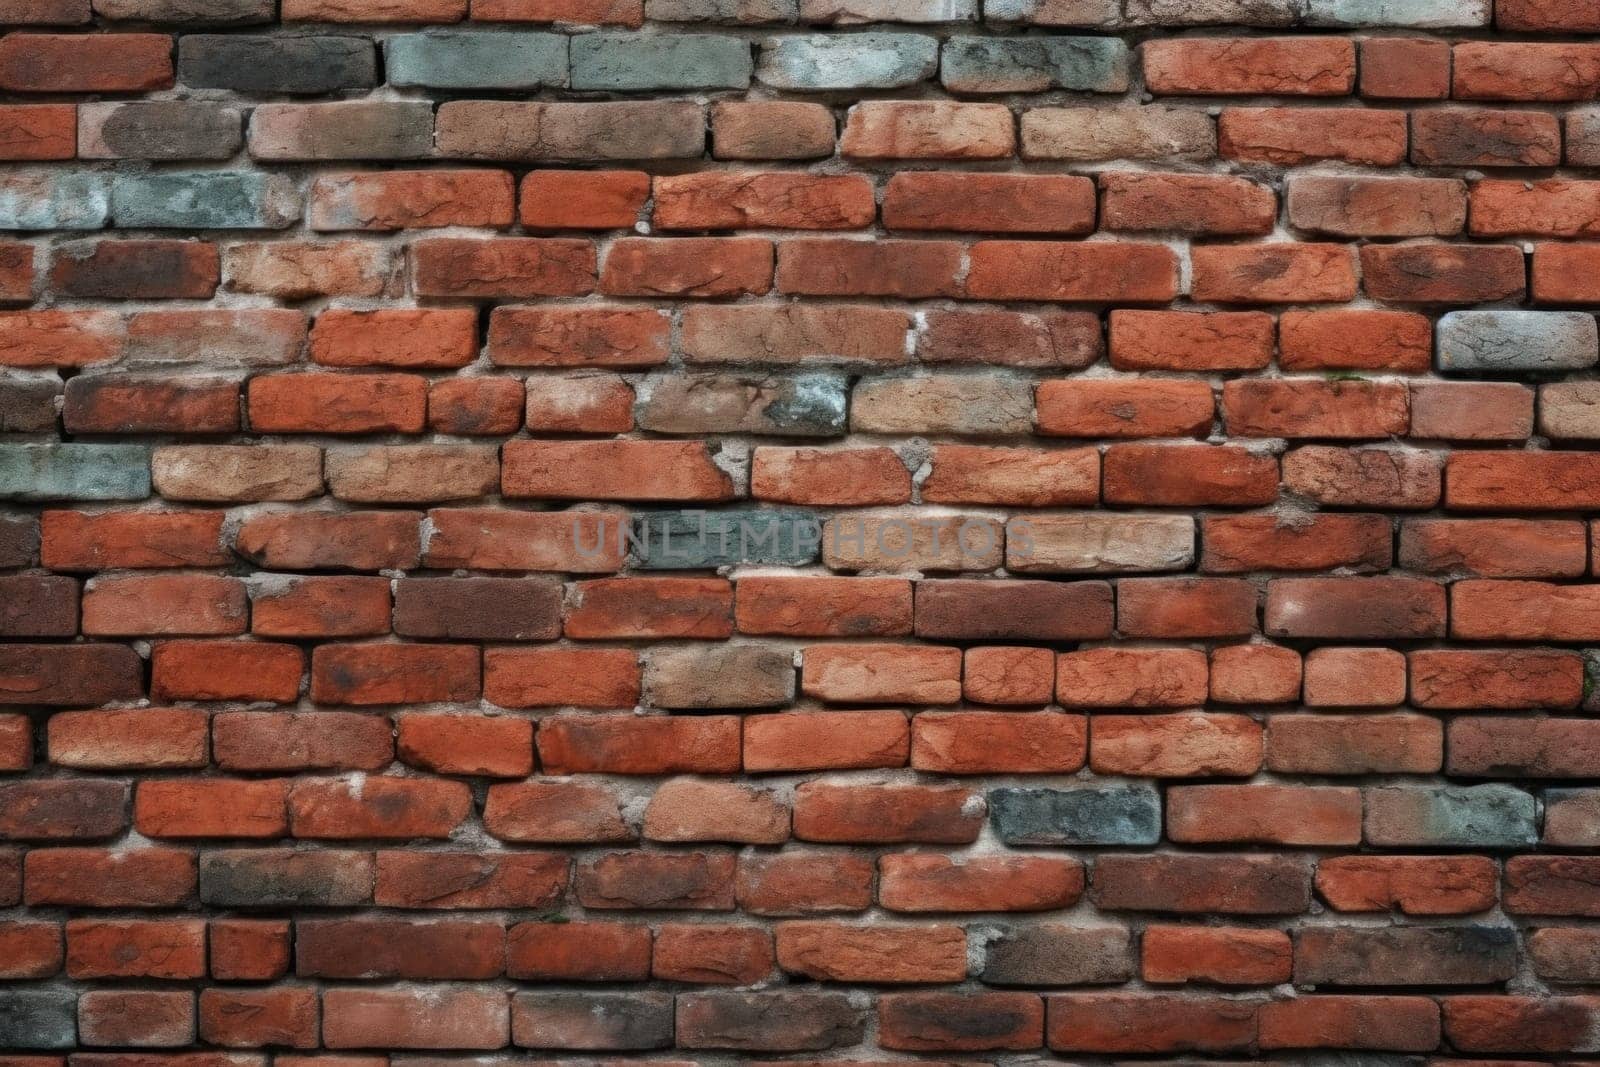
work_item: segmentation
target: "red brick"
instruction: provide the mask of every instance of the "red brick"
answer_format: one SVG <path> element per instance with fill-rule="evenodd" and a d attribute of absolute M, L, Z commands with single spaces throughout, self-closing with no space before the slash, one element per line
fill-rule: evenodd
<path fill-rule="evenodd" d="M 537 736 L 538 753 L 543 770 L 550 774 L 600 773 L 653 775 L 677 773 L 735 774 L 740 768 L 739 718 L 731 716 L 688 717 L 613 715 L 572 715 L 543 720 Z"/>
<path fill-rule="evenodd" d="M 409 979 L 486 979 L 499 976 L 505 965 L 505 931 L 498 921 L 458 920 L 415 920 L 384 917 L 348 919 L 299 919 L 295 925 L 296 974 L 302 977 L 343 979 L 364 978 Z"/>
<path fill-rule="evenodd" d="M 1099 317 L 1091 313 L 1058 311 L 1045 313 L 988 309 L 929 310 L 923 313 L 917 337 L 917 355 L 923 362 L 996 365 L 1000 366 L 1081 368 L 1089 365 L 1105 353 Z"/>
<path fill-rule="evenodd" d="M 733 171 L 655 177 L 653 181 L 653 224 L 661 230 L 773 229 L 812 230 L 857 229 L 872 223 L 876 214 L 872 186 L 859 175 L 815 175 L 799 172 Z"/>
<path fill-rule="evenodd" d="M 502 378 L 478 378 L 435 381 L 427 387 L 427 425 L 436 432 L 457 435 L 505 435 L 514 433 L 522 427 L 525 395 L 522 381 Z"/>
<path fill-rule="evenodd" d="M 909 503 L 911 496 L 911 474 L 893 450 L 886 448 L 831 449 L 762 447 L 755 449 L 751 471 L 751 496 L 757 499 L 796 504 L 855 506 Z"/>
<path fill-rule="evenodd" d="M 467 309 L 389 309 L 370 311 L 331 309 L 318 315 L 310 334 L 313 361 L 328 366 L 390 366 L 438 369 L 465 366 L 478 356 L 476 313 Z"/>
<path fill-rule="evenodd" d="M 1448 42 L 1419 38 L 1369 38 L 1361 42 L 1360 94 L 1367 98 L 1411 100 L 1446 99 L 1450 94 L 1450 46 Z"/>
<path fill-rule="evenodd" d="M 1124 437 L 1191 436 L 1210 434 L 1214 417 L 1215 402 L 1208 382 L 1117 379 L 1113 380 L 1073 379 L 1041 382 L 1036 392 L 1037 422 L 1039 433 L 1075 437 Z"/>
<path fill-rule="evenodd" d="M 10 981 L 53 977 L 61 971 L 63 956 L 61 927 L 54 922 L 4 921 L 0 923 L 0 978 Z M 72 977 L 79 977 L 74 971 Z"/>
<path fill-rule="evenodd" d="M 1498 167 L 1546 167 L 1559 165 L 1561 157 L 1561 130 L 1555 116 L 1540 112 L 1450 107 L 1413 112 L 1411 123 L 1411 162 L 1421 166 Z"/>
<path fill-rule="evenodd" d="M 1392 908 L 1411 915 L 1444 915 L 1477 913 L 1493 906 L 1497 896 L 1497 867 L 1491 858 L 1479 856 L 1445 857 L 1408 856 L 1400 857 L 1341 856 L 1323 859 L 1317 867 L 1316 891 L 1334 910 L 1348 912 L 1384 912 Z"/>
<path fill-rule="evenodd" d="M 1292 702 L 1298 698 L 1301 689 L 1302 665 L 1300 654 L 1291 649 L 1268 645 L 1233 645 L 1214 649 L 1210 663 L 1210 696 L 1213 701 L 1231 704 L 1272 704 Z"/>
<path fill-rule="evenodd" d="M 1005 105 L 940 101 L 887 101 L 866 101 L 849 108 L 839 147 L 842 156 L 848 159 L 999 159 L 1015 154 L 1015 120 Z"/>
<path fill-rule="evenodd" d="M 114 990 L 101 989 L 84 992 L 78 1000 L 78 1040 L 88 1046 L 124 1046 L 166 1048 L 183 1046 L 193 1043 L 196 1035 L 194 994 L 190 991 Z"/>
<path fill-rule="evenodd" d="M 41 552 L 43 565 L 56 571 L 82 571 L 222 566 L 229 558 L 220 545 L 225 513 L 218 511 L 160 512 L 87 512 L 46 510 L 41 516 Z"/>
<path fill-rule="evenodd" d="M 1443 587 L 1433 582 L 1402 577 L 1275 579 L 1268 584 L 1265 631 L 1275 636 L 1373 640 L 1436 637 L 1443 635 L 1445 610 Z"/>
<path fill-rule="evenodd" d="M 247 403 L 252 430 L 264 433 L 417 433 L 422 429 L 427 401 L 427 383 L 417 375 L 305 374 L 258 376 L 249 382 Z"/>
<path fill-rule="evenodd" d="M 634 651 L 618 649 L 547 648 L 525 649 L 493 648 L 484 651 L 484 695 L 490 702 L 505 707 L 548 707 L 565 706 L 611 708 L 632 707 L 639 699 L 641 688 L 640 669 Z"/>
<path fill-rule="evenodd" d="M 921 771 L 938 774 L 983 774 L 1070 773 L 1084 766 L 1087 750 L 1087 729 L 1084 717 L 1045 712 L 1030 714 L 973 711 L 969 712 L 927 712 L 913 718 L 911 765 Z"/>
<path fill-rule="evenodd" d="M 520 219 L 524 226 L 535 229 L 624 229 L 633 227 L 650 193 L 650 177 L 642 171 L 586 171 L 532 170 L 522 180 L 519 196 Z"/>
<path fill-rule="evenodd" d="M 155 699 L 271 701 L 277 703 L 292 703 L 298 696 L 304 665 L 302 651 L 292 645 L 251 642 L 166 641 L 156 645 L 151 654 L 152 675 L 150 696 Z"/>
<path fill-rule="evenodd" d="M 235 544 L 238 551 L 257 564 L 272 570 L 343 569 L 371 571 L 414 568 L 421 558 L 420 529 L 423 517 L 420 513 L 369 511 L 344 513 L 324 513 L 262 514 L 246 519 L 239 528 Z"/>
<path fill-rule="evenodd" d="M 899 767 L 907 765 L 910 733 L 905 713 L 897 711 L 830 711 L 818 713 L 798 712 L 747 716 L 744 721 L 743 756 L 744 769 L 750 773 Z"/>
<path fill-rule="evenodd" d="M 745 926 L 715 926 L 700 924 L 666 924 L 659 928 L 653 948 L 651 974 L 657 979 L 705 984 L 752 985 L 763 981 L 771 974 L 776 963 L 772 935 L 762 929 Z"/>
<path fill-rule="evenodd" d="M 288 973 L 291 953 L 291 928 L 288 920 L 226 919 L 211 922 L 209 932 L 210 965 L 212 977 L 226 981 L 272 981 Z"/>
<path fill-rule="evenodd" d="M 135 828 L 145 836 L 155 838 L 273 838 L 285 835 L 289 829 L 285 806 L 289 783 L 281 780 L 220 779 L 141 781 L 136 788 L 133 811 Z"/>
<path fill-rule="evenodd" d="M 772 916 L 864 911 L 873 901 L 874 864 L 870 857 L 843 851 L 815 851 L 788 849 L 777 853 L 753 852 L 741 858 L 736 889 L 739 907 L 754 915 Z"/>
<path fill-rule="evenodd" d="M 165 34 L 135 33 L 71 35 L 12 33 L 0 40 L 0 89 L 16 92 L 49 93 L 138 92 L 169 88 L 173 83 L 173 39 Z"/>
<path fill-rule="evenodd" d="M 1324 995 L 1263 1004 L 1261 1008 L 1259 1042 L 1263 1049 L 1304 1048 L 1353 1048 L 1427 1052 L 1436 1048 L 1440 1041 L 1439 1009 L 1435 1002 L 1425 997 L 1362 996 L 1330 996 Z"/>
<path fill-rule="evenodd" d="M 11 104 L 0 107 L 0 158 L 9 161 L 40 161 L 73 159 L 76 154 L 76 108 L 70 104 L 41 104 L 33 105 Z"/>
<path fill-rule="evenodd" d="M 907 299 L 958 295 L 962 247 L 951 241 L 885 239 L 872 241 L 818 238 L 786 241 L 778 246 L 776 288 L 782 293 L 823 296 L 880 296 Z"/>
<path fill-rule="evenodd" d="M 1237 177 L 1209 175 L 1169 175 L 1128 172 L 1108 172 L 1100 175 L 1101 205 L 1101 228 L 1111 231 L 1172 231 L 1200 235 L 1259 235 L 1271 232 L 1277 217 L 1277 196 L 1271 189 Z"/>
<path fill-rule="evenodd" d="M 961 650 L 943 647 L 878 645 L 811 646 L 805 649 L 801 682 L 804 693 L 829 702 L 938 704 L 956 702 L 960 696 Z"/>
<path fill-rule="evenodd" d="M 1178 287 L 1177 260 L 1167 246 L 1130 242 L 1112 243 L 1024 242 L 995 240 L 979 242 L 970 247 L 966 294 L 975 299 L 1082 302 L 1119 302 L 1138 303 L 1163 302 L 1176 298 Z"/>
<path fill-rule="evenodd" d="M 532 298 L 546 296 L 575 296 L 592 292 L 595 283 L 596 255 L 593 244 L 585 239 L 509 237 L 492 239 L 440 238 L 417 241 L 410 246 L 413 290 L 421 297 L 450 297 Z"/>
<path fill-rule="evenodd" d="M 1355 298 L 1357 285 L 1354 254 L 1343 245 L 1277 242 L 1260 244 L 1195 246 L 1191 251 L 1193 270 L 1191 294 L 1196 301 L 1224 303 L 1342 303 Z"/>
<path fill-rule="evenodd" d="M 589 306 L 581 307 L 498 307 L 491 313 L 488 337 L 489 360 L 499 366 L 544 366 L 643 367 L 667 362 L 670 319 L 660 311 L 646 308 Z"/>
<path fill-rule="evenodd" d="M 20 368 L 80 367 L 116 360 L 123 355 L 127 344 L 126 326 L 122 317 L 113 312 L 101 310 L 0 311 L 0 366 Z"/>
<path fill-rule="evenodd" d="M 503 840 L 548 843 L 571 843 L 632 840 L 636 835 L 622 821 L 619 799 L 607 786 L 579 781 L 532 781 L 524 783 L 490 785 L 484 813 L 484 825 L 491 835 Z M 558 898 L 560 886 L 565 884 L 564 868 L 558 885 L 546 894 Z"/>
<path fill-rule="evenodd" d="M 247 623 L 247 597 L 244 583 L 238 579 L 202 575 L 167 576 L 97 577 L 86 584 L 82 608 L 82 625 L 85 634 L 108 635 L 215 635 L 243 633 Z"/>
<path fill-rule="evenodd" d="M 388 633 L 391 613 L 389 582 L 381 577 L 289 577 L 257 585 L 253 591 L 251 606 L 253 632 L 263 636 L 286 637 L 362 636 Z"/>
<path fill-rule="evenodd" d="M 472 0 L 472 18 L 476 20 L 507 22 L 565 22 L 594 25 L 619 25 L 637 28 L 643 21 L 643 0 Z"/>
<path fill-rule="evenodd" d="M 1356 70 L 1354 43 L 1343 38 L 1190 38 L 1147 42 L 1141 50 L 1148 86 L 1154 94 L 1275 95 L 1339 96 L 1352 92 Z"/>
<path fill-rule="evenodd" d="M 1432 361 L 1432 326 L 1425 316 L 1408 312 L 1359 310 L 1293 311 L 1285 311 L 1279 322 L 1280 365 L 1286 370 L 1389 370 L 1419 372 L 1428 370 Z"/>
<path fill-rule="evenodd" d="M 1520 297 L 1525 293 L 1525 265 L 1522 251 L 1517 247 L 1488 245 L 1405 244 L 1401 245 L 1364 246 L 1361 251 L 1364 287 L 1374 299 L 1393 302 L 1467 304 Z"/>
<path fill-rule="evenodd" d="M 1589 1048 L 1593 1041 L 1588 1037 L 1600 1006 L 1593 997 L 1515 996 L 1456 996 L 1443 999 L 1446 1036 L 1453 1046 L 1466 1052 L 1564 1052 L 1576 1048 Z"/>
<path fill-rule="evenodd" d="M 1468 576 L 1497 578 L 1574 577 L 1585 573 L 1587 539 L 1582 524 L 1560 520 L 1482 519 L 1421 519 L 1402 522 L 1399 559 L 1402 565 L 1414 571 L 1433 574 L 1460 573 Z"/>
<path fill-rule="evenodd" d="M 199 1036 L 209 1043 L 234 1048 L 256 1048 L 269 1045 L 313 1049 L 318 1043 L 318 993 L 310 987 L 278 987 L 267 989 L 204 989 L 199 996 Z"/>
<path fill-rule="evenodd" d="M 927 926 L 916 928 L 857 926 L 825 921 L 805 921 L 780 923 L 775 930 L 777 962 L 784 971 L 820 981 L 888 983 L 959 982 L 967 975 L 966 935 L 959 926 Z"/>
<path fill-rule="evenodd" d="M 426 516 L 432 528 L 424 561 L 431 567 L 499 571 L 546 571 L 584 573 L 611 573 L 620 570 L 626 551 L 621 532 L 626 519 L 620 513 L 604 511 L 538 512 L 492 508 L 431 509 Z"/>
<path fill-rule="evenodd" d="M 793 836 L 801 840 L 823 842 L 878 843 L 907 842 L 936 843 L 969 843 L 976 839 L 982 826 L 985 807 L 980 796 L 964 789 L 932 786 L 845 786 L 811 782 L 798 787 L 795 796 Z"/>
<path fill-rule="evenodd" d="M 312 182 L 309 193 L 309 225 L 316 231 L 382 231 L 459 226 L 503 228 L 512 223 L 513 183 L 509 172 L 491 170 L 430 170 L 323 175 Z"/>
<path fill-rule="evenodd" d="M 750 101 L 728 100 L 713 104 L 711 112 L 712 151 L 717 159 L 761 160 L 778 159 L 813 159 L 832 155 L 835 143 L 835 121 L 832 111 L 822 104 L 768 100 Z"/>
<path fill-rule="evenodd" d="M 376 770 L 390 764 L 394 755 L 389 722 L 382 717 L 352 712 L 311 711 L 307 712 L 223 712 L 215 716 L 212 727 L 214 755 L 218 766 L 241 771 Z"/>
<path fill-rule="evenodd" d="M 1347 507 L 1378 507 L 1415 510 L 1428 509 L 1438 502 L 1441 494 L 1443 466 L 1439 457 L 1429 452 L 1374 448 L 1348 449 L 1310 445 L 1286 454 L 1282 461 L 1284 486 L 1323 505 Z"/>
<path fill-rule="evenodd" d="M 509 977 L 525 980 L 589 981 L 642 981 L 651 974 L 652 936 L 649 927 L 642 924 L 599 922 L 552 923 L 529 922 L 513 925 L 506 934 L 506 971 Z"/>
<path fill-rule="evenodd" d="M 327 990 L 323 996 L 323 1043 L 326 1048 L 459 1049 L 499 1049 L 509 1042 L 509 1004 L 505 992 L 489 989 L 393 990 L 347 988 Z"/>
<path fill-rule="evenodd" d="M 561 898 L 567 885 L 569 862 L 566 856 L 555 853 L 527 852 L 503 853 L 385 851 L 378 852 L 374 902 L 380 906 L 436 910 L 511 908 L 536 908 L 550 905 Z"/>
<path fill-rule="evenodd" d="M 789 838 L 790 814 L 787 803 L 770 791 L 734 783 L 700 782 L 685 778 L 663 783 L 656 791 L 644 812 L 643 835 L 646 840 L 668 842 L 726 842 L 748 844 L 781 844 Z"/>
<path fill-rule="evenodd" d="M 1600 9 L 1590 0 L 1499 0 L 1496 6 L 1496 26 L 1505 30 L 1600 32 Z"/>
<path fill-rule="evenodd" d="M 705 444 L 697 441 L 632 440 L 581 442 L 553 441 L 511 441 L 503 449 L 502 489 L 506 496 L 554 499 L 664 501 L 721 501 L 734 496 L 731 477 L 714 463 Z"/>
<path fill-rule="evenodd" d="M 404 715 L 397 719 L 398 755 L 402 761 L 434 773 L 494 777 L 524 777 L 533 771 L 533 724 L 527 720 L 508 717 L 488 717 L 465 715 Z"/>
<path fill-rule="evenodd" d="M 100 920 L 96 918 L 76 918 L 67 924 L 67 974 L 78 979 L 89 977 L 151 977 L 173 981 L 205 976 L 205 921 L 192 918 L 173 920 Z"/>
<path fill-rule="evenodd" d="M 609 247 L 600 275 L 600 291 L 609 295 L 644 297 L 724 297 L 765 293 L 772 287 L 773 243 L 760 238 L 681 238 L 670 240 L 647 238 L 620 238 Z"/>
<path fill-rule="evenodd" d="M 1171 778 L 1200 777 L 1243 777 L 1254 773 L 1261 766 L 1263 746 L 1261 727 L 1247 715 L 1192 713 L 1155 715 L 1123 715 L 1099 714 L 1092 716 L 1090 766 L 1096 773 Z"/>
<path fill-rule="evenodd" d="M 964 655 L 963 692 L 966 699 L 982 704 L 1040 706 L 1049 703 L 1054 690 L 1054 655 L 1048 649 L 992 647 L 969 648 Z"/>
<path fill-rule="evenodd" d="M 1227 985 L 1269 985 L 1290 981 L 1292 961 L 1290 937 L 1282 931 L 1218 927 L 1148 926 L 1141 939 L 1141 966 L 1144 979 L 1153 984 L 1213 983 Z"/>
<path fill-rule="evenodd" d="M 1099 993 L 1048 997 L 1049 1023 L 1045 1041 L 1054 1050 L 1145 1054 L 1190 1051 L 1213 1052 L 1245 1051 L 1252 1045 L 1256 1030 L 1257 1001 L 1212 997 L 1181 997 L 1156 994 Z"/>
<path fill-rule="evenodd" d="M 1064 706 L 1087 707 L 1189 707 L 1204 704 L 1207 690 L 1207 664 L 1204 654 L 1190 649 L 1148 649 L 1103 647 L 1059 654 L 1057 661 L 1057 699 Z"/>
<path fill-rule="evenodd" d="M 1289 185 L 1288 214 L 1291 225 L 1306 232 L 1344 237 L 1389 237 L 1454 236 L 1463 230 L 1467 217 L 1467 185 L 1459 180 L 1408 178 L 1329 178 L 1307 177 L 1294 179 Z"/>
<path fill-rule="evenodd" d="M 1107 503 L 1161 506 L 1241 506 L 1270 504 L 1277 499 L 1279 475 L 1276 457 L 1233 446 L 1170 447 L 1158 445 L 1120 444 L 1110 446 L 1104 453 L 1103 493 Z"/>
<path fill-rule="evenodd" d="M 1274 325 L 1271 316 L 1258 312 L 1187 312 L 1114 310 L 1110 316 L 1110 355 L 1112 366 L 1124 370 L 1220 371 L 1262 369 L 1270 364 L 1274 348 Z"/>
<path fill-rule="evenodd" d="M 28 854 L 24 875 L 24 898 L 30 906 L 106 908 L 169 908 L 183 905 L 193 899 L 197 881 L 195 853 L 179 849 L 140 847 L 123 849 L 69 848 L 35 849 Z"/>
<path fill-rule="evenodd" d="M 1395 166 L 1405 161 L 1408 141 L 1406 114 L 1401 111 L 1349 108 L 1229 108 L 1224 108 L 1218 121 L 1219 154 L 1227 159 L 1289 166 L 1327 160 L 1374 166 Z"/>
<path fill-rule="evenodd" d="M 1252 843 L 1306 845 L 1351 845 L 1360 843 L 1362 810 L 1359 790 L 1351 788 L 1262 785 L 1203 785 L 1174 787 L 1167 792 L 1167 835 L 1174 841 L 1184 843 Z"/>
<path fill-rule="evenodd" d="M 909 171 L 895 174 L 886 186 L 883 207 L 884 226 L 892 230 L 914 230 L 1029 233 L 1086 234 L 1095 229 L 1095 188 L 1091 180 L 1082 177 L 1054 175 L 1016 175 Z"/>
<path fill-rule="evenodd" d="M 580 864 L 575 877 L 576 897 L 588 909 L 649 909 L 727 911 L 734 907 L 735 856 L 730 852 L 657 852 L 613 852 Z"/>
<path fill-rule="evenodd" d="M 288 804 L 291 829 L 295 837 L 334 839 L 445 837 L 470 815 L 473 805 L 470 789 L 462 783 L 431 779 L 411 779 L 371 776 L 359 781 L 332 779 L 296 779 L 289 793 Z"/>

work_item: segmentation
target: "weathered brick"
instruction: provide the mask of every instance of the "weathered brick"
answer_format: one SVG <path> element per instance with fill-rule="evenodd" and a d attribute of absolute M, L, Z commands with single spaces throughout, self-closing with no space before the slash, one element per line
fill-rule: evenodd
<path fill-rule="evenodd" d="M 670 101 L 547 103 L 483 101 L 449 101 L 440 106 L 436 116 L 436 150 L 442 157 L 499 160 L 612 160 L 698 157 L 704 149 L 704 113 L 697 103 Z"/>
<path fill-rule="evenodd" d="M 85 159 L 224 160 L 233 156 L 243 144 L 241 111 L 221 105 L 175 101 L 81 105 L 78 112 L 77 153 Z"/>
<path fill-rule="evenodd" d="M 296 36 L 184 34 L 178 41 L 178 79 L 185 87 L 227 89 L 242 92 L 318 95 L 335 91 L 369 89 L 377 85 L 377 61 L 374 43 L 366 37 L 333 35 Z"/>
<path fill-rule="evenodd" d="M 930 78 L 938 67 L 939 43 L 936 38 L 914 34 L 866 33 L 862 34 L 771 37 L 762 42 L 756 76 L 760 82 L 778 89 L 800 91 L 902 88 Z"/>
<path fill-rule="evenodd" d="M 1037 92 L 1055 89 L 1121 94 L 1128 88 L 1130 59 L 1126 44 L 1109 37 L 1058 37 L 1036 38 L 952 37 L 943 44 L 940 61 L 940 80 L 949 91 L 966 93 L 996 93 Z"/>

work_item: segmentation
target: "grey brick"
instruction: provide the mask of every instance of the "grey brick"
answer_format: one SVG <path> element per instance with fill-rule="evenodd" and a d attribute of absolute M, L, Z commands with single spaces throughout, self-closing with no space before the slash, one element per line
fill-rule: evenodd
<path fill-rule="evenodd" d="M 1415 986 L 1485 984 L 1506 981 L 1517 972 L 1517 937 L 1514 929 L 1503 926 L 1471 925 L 1432 928 L 1302 927 L 1296 934 L 1294 981 L 1302 984 L 1348 986 Z"/>
<path fill-rule="evenodd" d="M 812 512 L 795 509 L 738 509 L 725 511 L 671 511 L 640 514 L 633 519 L 634 546 L 632 552 L 633 566 L 649 570 L 678 569 L 705 569 L 743 564 L 798 566 L 811 564 L 819 557 L 820 519 Z"/>
<path fill-rule="evenodd" d="M 810 23 L 852 24 L 871 23 L 947 23 L 976 21 L 979 16 L 980 0 L 800 0 L 800 21 Z"/>
<path fill-rule="evenodd" d="M 1165 26 L 1200 25 L 1234 25 L 1264 27 L 1283 27 L 1295 25 L 1303 18 L 1308 0 L 1126 0 L 1126 21 L 1134 25 Z"/>
<path fill-rule="evenodd" d="M 122 103 L 83 103 L 78 108 L 78 151 L 81 159 L 218 160 L 231 158 L 242 145 L 242 113 L 237 109 L 214 104 L 185 101 L 142 101 Z"/>
<path fill-rule="evenodd" d="M 111 213 L 117 226 L 129 228 L 284 229 L 299 220 L 301 209 L 299 195 L 289 178 L 260 172 L 171 172 L 117 175 L 111 190 Z"/>
<path fill-rule="evenodd" d="M 93 0 L 94 13 L 106 19 L 156 23 L 178 23 L 188 25 L 241 25 L 270 23 L 275 19 L 276 7 L 274 0 Z"/>
<path fill-rule="evenodd" d="M 188 34 L 179 39 L 177 76 L 179 83 L 190 87 L 226 89 L 249 93 L 320 94 L 341 90 L 373 88 L 378 82 L 375 44 L 366 37 L 342 36 L 293 37 L 289 36 Z"/>
<path fill-rule="evenodd" d="M 1577 108 L 1567 113 L 1565 124 L 1567 163 L 1576 166 L 1600 166 L 1600 107 Z"/>
<path fill-rule="evenodd" d="M 1538 839 L 1534 796 L 1507 785 L 1491 784 L 1467 787 L 1435 786 L 1373 788 L 1365 792 L 1365 837 L 1370 844 L 1391 847 L 1510 848 L 1534 844 Z"/>
<path fill-rule="evenodd" d="M 1089 787 L 1051 788 L 1039 787 L 994 789 L 989 794 L 990 821 L 997 835 L 1008 845 L 1155 845 L 1161 835 L 1161 802 L 1159 792 L 1148 786 L 1109 785 Z"/>
<path fill-rule="evenodd" d="M 317 104 L 291 103 L 261 105 L 252 111 L 249 134 L 250 154 L 258 159 L 288 161 L 339 159 L 419 159 L 431 156 L 434 142 L 432 104 L 418 101 L 347 101 Z"/>
<path fill-rule="evenodd" d="M 781 707 L 791 703 L 795 693 L 795 672 L 791 651 L 755 645 L 735 645 L 662 649 L 651 652 L 644 671 L 644 685 L 651 706 L 668 709 Z"/>
<path fill-rule="evenodd" d="M 29 1050 L 73 1049 L 77 1042 L 76 1019 L 76 993 L 70 990 L 14 989 L 0 991 L 0 1047 Z"/>
<path fill-rule="evenodd" d="M 105 176 L 93 172 L 13 170 L 0 176 L 0 230 L 21 230 L 98 229 L 106 224 L 109 207 L 108 186 Z"/>
<path fill-rule="evenodd" d="M 1504 310 L 1450 312 L 1441 318 L 1438 328 L 1438 358 L 1440 370 L 1464 372 L 1579 369 L 1593 366 L 1600 361 L 1600 335 L 1593 315 L 1581 312 L 1551 312 Z"/>
<path fill-rule="evenodd" d="M 731 374 L 661 375 L 646 382 L 637 422 L 642 429 L 672 434 L 733 433 L 831 436 L 845 433 L 847 378 L 822 372 L 770 377 Z"/>
<path fill-rule="evenodd" d="M 798 0 L 645 0 L 645 16 L 648 21 L 752 24 L 786 22 L 794 22 L 798 14 Z"/>
<path fill-rule="evenodd" d="M 391 85 L 454 89 L 533 89 L 567 84 L 568 36 L 560 34 L 537 32 L 486 33 L 482 32 L 432 31 L 392 37 L 386 47 L 387 78 Z"/>
<path fill-rule="evenodd" d="M 1076 28 L 1111 28 L 1122 24 L 1121 0 L 984 0 L 983 17 L 986 23 L 1018 22 Z"/>
<path fill-rule="evenodd" d="M 295 852 L 284 849 L 228 849 L 204 852 L 199 859 L 199 893 L 202 903 L 232 908 L 349 907 L 371 903 L 374 882 L 373 860 L 369 853 L 332 850 L 313 852 Z"/>
<path fill-rule="evenodd" d="M 27 500 L 137 500 L 150 496 L 150 450 L 143 445 L 54 443 L 50 444 L 0 444 L 0 499 Z"/>
<path fill-rule="evenodd" d="M 62 381 L 55 377 L 27 377 L 0 375 L 0 433 L 29 433 L 53 430 L 55 426 L 55 398 L 62 393 Z"/>
<path fill-rule="evenodd" d="M 1130 932 L 1121 926 L 1082 927 L 1050 924 L 1005 929 L 987 945 L 979 977 L 987 984 L 1006 986 L 1057 986 L 1123 983 L 1132 974 Z"/>
<path fill-rule="evenodd" d="M 634 34 L 591 33 L 573 37 L 570 47 L 570 87 L 580 90 L 635 91 L 746 88 L 750 81 L 753 65 L 749 43 L 739 38 L 711 35 L 668 35 L 646 36 Z"/>
<path fill-rule="evenodd" d="M 1492 0 L 1309 0 L 1309 9 L 1306 21 L 1308 25 L 1344 27 L 1372 26 L 1376 27 L 1443 28 L 1482 27 L 1490 25 Z"/>
<path fill-rule="evenodd" d="M 860 34 L 790 36 L 769 38 L 762 43 L 757 79 L 776 88 L 798 90 L 883 89 L 910 86 L 933 76 L 938 67 L 938 39 L 916 34 L 864 33 Z"/>
<path fill-rule="evenodd" d="M 607 1050 L 647 1050 L 671 1047 L 674 1034 L 674 996 L 667 992 L 563 992 L 542 991 L 518 994 L 512 1000 L 512 1038 L 515 1045 L 525 1048 L 541 1048 Z"/>
<path fill-rule="evenodd" d="M 999 38 L 959 37 L 945 42 L 941 63 L 941 81 L 951 91 L 981 93 L 1038 92 L 1053 88 L 1106 93 L 1125 93 L 1129 83 L 1129 51 L 1124 41 L 1107 37 Z"/>

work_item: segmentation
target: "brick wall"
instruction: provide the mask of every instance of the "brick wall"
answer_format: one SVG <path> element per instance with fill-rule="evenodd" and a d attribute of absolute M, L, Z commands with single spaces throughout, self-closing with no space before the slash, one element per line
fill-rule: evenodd
<path fill-rule="evenodd" d="M 0 794 L 0 1067 L 449 1067 L 574 1056 L 684 1062 L 902 1060 L 1356 1064 L 1379 1067 L 1600 1063 L 1600 733 L 1584 645 L 1600 641 L 1589 515 L 1600 515 L 1600 180 L 1600 1 L 1559 0 L 0 0 Z"/>

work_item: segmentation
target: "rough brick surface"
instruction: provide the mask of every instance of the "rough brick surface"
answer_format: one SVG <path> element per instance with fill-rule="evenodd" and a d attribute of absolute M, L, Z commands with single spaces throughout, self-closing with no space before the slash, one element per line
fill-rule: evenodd
<path fill-rule="evenodd" d="M 872 1064 L 1394 1067 L 1593 1067 L 1600 1055 L 1600 353 L 1600 1 L 1541 0 L 0 0 L 0 1067 L 563 1067 Z"/>

